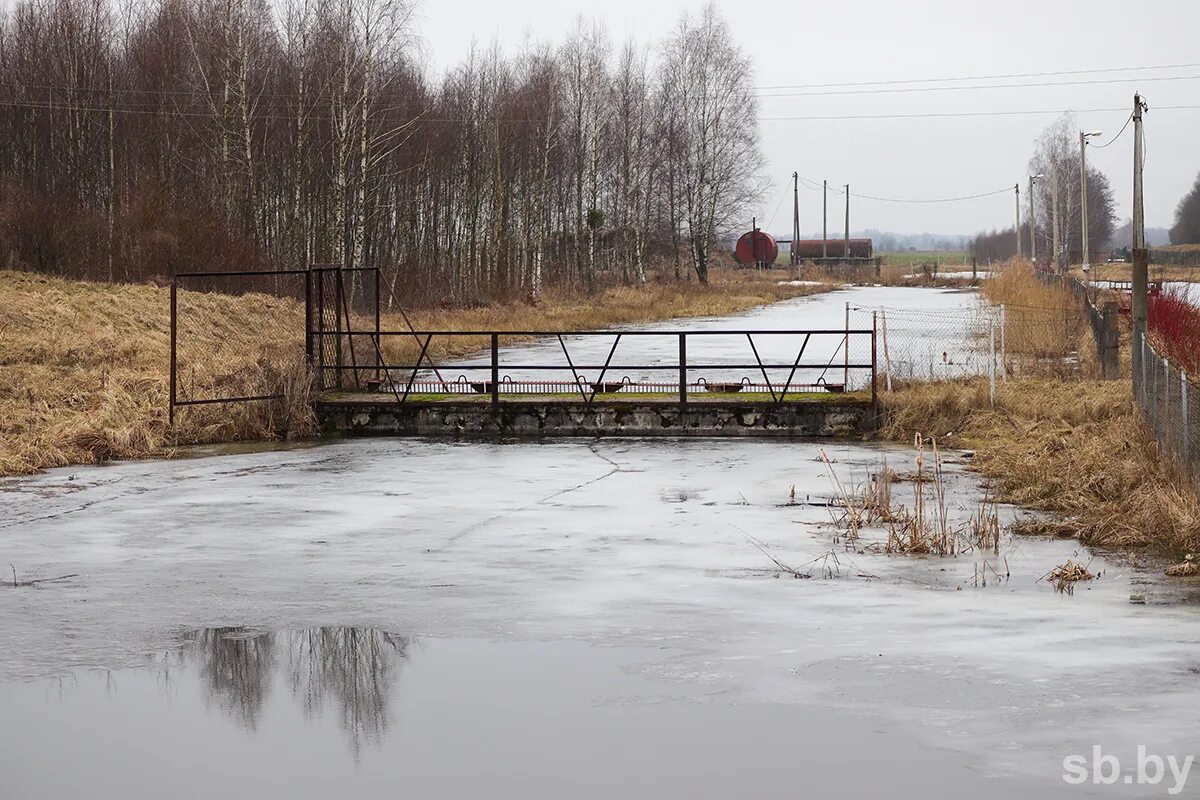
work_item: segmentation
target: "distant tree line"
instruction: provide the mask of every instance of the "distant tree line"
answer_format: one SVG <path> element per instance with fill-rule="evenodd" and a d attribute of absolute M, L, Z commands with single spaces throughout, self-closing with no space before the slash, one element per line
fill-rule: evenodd
<path fill-rule="evenodd" d="M 1055 254 L 1064 263 L 1078 263 L 1083 261 L 1081 180 L 1078 129 L 1073 115 L 1067 114 L 1044 130 L 1036 141 L 1034 154 L 1028 165 L 1030 175 L 1043 175 L 1034 185 L 1034 220 L 1029 219 L 1028 181 L 1021 183 L 1021 250 L 1028 258 L 1034 236 L 1039 260 L 1048 260 Z M 1089 165 L 1087 171 L 1088 233 L 1089 260 L 1094 262 L 1110 250 L 1117 221 L 1113 191 L 1107 176 Z M 968 248 L 972 256 L 983 262 L 1004 260 L 1017 255 L 1017 234 L 1015 227 L 1010 229 L 981 233 L 972 238 Z"/>
<path fill-rule="evenodd" d="M 706 281 L 714 242 L 730 233 L 760 192 L 761 167 L 751 65 L 712 6 L 678 24 L 654 49 L 629 43 L 615 50 L 601 26 L 581 23 L 560 45 L 534 44 L 515 56 L 479 49 L 438 79 L 422 67 L 408 0 L 139 0 L 118 6 L 110 0 L 23 0 L 0 21 L 0 265 L 101 280 L 136 281 L 186 270 L 338 263 L 383 267 L 387 282 L 412 301 L 464 304 L 500 297 L 535 297 L 548 285 L 594 288 L 613 281 L 640 282 L 655 262 Z"/>
<path fill-rule="evenodd" d="M 1170 244 L 1189 244 L 1200 243 L 1200 176 L 1198 176 L 1192 189 L 1180 202 L 1176 211 L 1175 223 L 1170 230 Z"/>

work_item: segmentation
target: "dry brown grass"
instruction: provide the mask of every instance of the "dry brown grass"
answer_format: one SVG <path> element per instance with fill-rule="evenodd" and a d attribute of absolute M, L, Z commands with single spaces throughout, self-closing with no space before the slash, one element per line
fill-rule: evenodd
<path fill-rule="evenodd" d="M 1200 502 L 1187 484 L 1173 473 L 1168 461 L 1160 458 L 1137 413 L 1128 383 L 1045 379 L 1015 379 L 999 385 L 995 409 L 989 406 L 986 378 L 959 382 L 908 385 L 881 397 L 888 420 L 881 434 L 899 441 L 910 440 L 915 431 L 977 451 L 972 464 L 989 479 L 998 500 L 1062 515 L 1055 532 L 1071 531 L 1089 545 L 1148 546 L 1178 555 L 1200 549 Z"/>
<path fill-rule="evenodd" d="M 206 312 L 180 330 L 195 342 L 210 345 L 200 372 L 180 379 L 233 391 L 247 385 L 264 385 L 288 394 L 289 403 L 262 403 L 188 409 L 172 435 L 167 426 L 169 337 L 168 289 L 149 285 L 107 285 L 61 280 L 14 272 L 0 273 L 0 475 L 28 473 L 55 466 L 148 456 L 158 453 L 175 441 L 183 443 L 272 437 L 294 427 L 304 431 L 309 423 L 304 402 L 307 389 L 301 362 L 263 338 L 264 320 L 273 326 L 294 322 L 303 331 L 303 312 L 301 304 L 262 295 L 230 296 L 189 294 L 187 303 Z"/>
<path fill-rule="evenodd" d="M 995 306 L 1005 305 L 1005 333 L 1006 360 L 1010 371 L 1026 376 L 1049 377 L 1064 377 L 1068 375 L 1094 376 L 1099 365 L 1087 317 L 1079 301 L 1071 291 L 1039 280 L 1029 262 L 1013 260 L 1001 266 L 981 285 L 981 295 Z"/>
<path fill-rule="evenodd" d="M 50 467 L 165 454 L 175 444 L 261 439 L 312 432 L 308 381 L 303 362 L 303 306 L 298 302 L 260 294 L 236 296 L 181 291 L 180 342 L 187 342 L 180 357 L 180 392 L 193 397 L 250 393 L 283 393 L 286 401 L 191 407 L 179 410 L 174 431 L 168 428 L 169 360 L 168 288 L 149 285 L 108 285 L 64 280 L 0 270 L 0 475 L 26 474 Z M 820 287 L 780 286 L 788 272 L 714 270 L 711 285 L 653 283 L 644 287 L 611 289 L 587 299 L 550 292 L 539 305 L 507 304 L 484 308 L 416 312 L 412 320 L 417 327 L 460 329 L 579 329 L 673 317 L 727 314 L 785 298 L 820 291 Z M 390 343 L 388 358 L 416 358 L 417 344 L 408 337 Z M 465 340 L 436 352 L 443 356 L 478 349 L 484 342 Z M 402 320 L 388 316 L 383 325 L 401 329 Z"/>

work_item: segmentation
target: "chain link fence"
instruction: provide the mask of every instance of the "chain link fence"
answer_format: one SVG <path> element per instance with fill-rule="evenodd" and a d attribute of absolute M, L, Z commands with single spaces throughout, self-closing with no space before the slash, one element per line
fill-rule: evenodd
<path fill-rule="evenodd" d="M 1194 485 L 1200 488 L 1200 386 L 1185 372 L 1179 369 L 1157 351 L 1151 338 L 1139 329 L 1133 332 L 1133 390 L 1135 399 L 1142 410 L 1146 423 L 1158 443 L 1159 452 L 1171 458 Z"/>
<path fill-rule="evenodd" d="M 176 405 L 196 405 L 262 398 L 276 398 L 281 394 L 280 377 L 292 362 L 303 363 L 305 352 L 305 308 L 306 276 L 304 270 L 236 273 L 179 273 L 175 278 L 172 301 L 173 349 L 173 397 Z"/>
<path fill-rule="evenodd" d="M 1091 339 L 1087 318 L 1074 301 L 1058 306 L 995 306 L 979 297 L 964 294 L 960 305 L 952 309 L 905 308 L 884 306 L 853 306 L 851 324 L 858 327 L 871 315 L 877 320 L 881 390 L 888 390 L 898 382 L 958 380 L 986 375 L 991 381 L 1003 381 L 1011 377 L 1093 377 L 1102 370 L 1098 353 L 1085 345 Z"/>

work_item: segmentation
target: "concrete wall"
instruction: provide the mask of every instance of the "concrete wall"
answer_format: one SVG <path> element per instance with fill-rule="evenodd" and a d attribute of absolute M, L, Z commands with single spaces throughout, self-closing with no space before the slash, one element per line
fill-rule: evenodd
<path fill-rule="evenodd" d="M 676 404 L 665 403 L 586 405 L 581 402 L 534 402 L 504 403 L 495 416 L 489 405 L 478 403 L 371 403 L 334 401 L 317 404 L 316 413 L 326 433 L 354 435 L 504 436 L 787 436 L 810 437 L 853 436 L 873 429 L 876 415 L 869 404 L 860 402 L 760 403 L 729 404 L 695 403 L 683 410 Z"/>

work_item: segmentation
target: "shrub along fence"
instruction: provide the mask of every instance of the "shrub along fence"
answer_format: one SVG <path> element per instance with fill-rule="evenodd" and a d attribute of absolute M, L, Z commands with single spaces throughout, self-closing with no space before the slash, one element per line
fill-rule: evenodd
<path fill-rule="evenodd" d="M 1200 489 L 1200 384 L 1156 349 L 1151 337 L 1136 328 L 1133 335 L 1133 394 L 1158 444 L 1159 452 L 1174 459 L 1195 486 Z"/>

